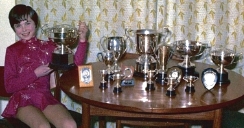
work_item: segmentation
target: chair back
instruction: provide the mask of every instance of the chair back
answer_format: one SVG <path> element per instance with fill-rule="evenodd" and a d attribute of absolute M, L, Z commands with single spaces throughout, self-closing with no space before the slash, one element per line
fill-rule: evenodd
<path fill-rule="evenodd" d="M 5 89 L 4 82 L 4 66 L 0 66 L 0 97 L 9 97 L 12 95 L 8 93 L 7 93 Z"/>

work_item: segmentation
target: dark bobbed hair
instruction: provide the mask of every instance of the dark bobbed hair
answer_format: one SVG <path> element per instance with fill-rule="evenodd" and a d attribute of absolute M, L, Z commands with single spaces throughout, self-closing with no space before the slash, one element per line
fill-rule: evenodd
<path fill-rule="evenodd" d="M 36 12 L 32 7 L 21 4 L 17 4 L 19 5 L 16 5 L 10 10 L 9 15 L 9 22 L 13 30 L 14 30 L 14 24 L 17 24 L 21 22 L 22 21 L 27 20 L 28 16 L 33 20 L 36 26 L 37 27 L 38 27 L 39 21 L 38 16 Z"/>

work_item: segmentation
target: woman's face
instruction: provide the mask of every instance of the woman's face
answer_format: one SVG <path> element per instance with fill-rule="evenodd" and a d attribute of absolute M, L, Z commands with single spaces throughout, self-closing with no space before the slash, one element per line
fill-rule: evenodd
<path fill-rule="evenodd" d="M 24 40 L 28 40 L 35 36 L 36 28 L 35 22 L 28 16 L 27 20 L 24 20 L 17 24 L 14 24 L 14 28 L 15 32 L 19 38 Z"/>

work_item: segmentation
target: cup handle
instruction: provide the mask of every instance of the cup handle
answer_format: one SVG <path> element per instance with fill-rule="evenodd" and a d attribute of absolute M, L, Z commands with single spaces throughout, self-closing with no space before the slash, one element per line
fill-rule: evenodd
<path fill-rule="evenodd" d="M 104 44 L 107 39 L 107 38 L 108 37 L 104 36 L 100 39 L 100 43 L 99 41 L 100 45 L 104 51 L 108 50 L 106 48 L 106 46 L 104 46 Z"/>
<path fill-rule="evenodd" d="M 125 74 L 124 79 L 129 78 L 133 75 L 133 69 L 128 67 L 126 67 L 123 72 L 124 76 Z M 129 74 L 125 73 L 125 72 L 129 71 Z"/>

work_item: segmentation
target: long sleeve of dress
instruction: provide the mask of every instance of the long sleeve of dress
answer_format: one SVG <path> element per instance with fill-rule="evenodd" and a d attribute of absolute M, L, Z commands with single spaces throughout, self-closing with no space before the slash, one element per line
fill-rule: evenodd
<path fill-rule="evenodd" d="M 30 84 L 37 79 L 38 79 L 33 70 L 24 70 L 20 71 L 23 73 L 19 73 L 16 66 L 16 61 L 20 58 L 15 58 L 18 57 L 18 52 L 15 51 L 10 49 L 7 49 L 6 51 L 5 62 L 5 66 L 4 70 L 5 74 L 4 73 L 5 81 L 5 88 L 8 93 L 13 93 L 18 91 L 24 88 L 28 85 Z"/>
<path fill-rule="evenodd" d="M 79 44 L 78 44 L 76 52 L 75 51 L 74 61 L 77 66 L 81 65 L 85 63 L 86 56 L 88 43 L 86 42 L 79 42 Z"/>

